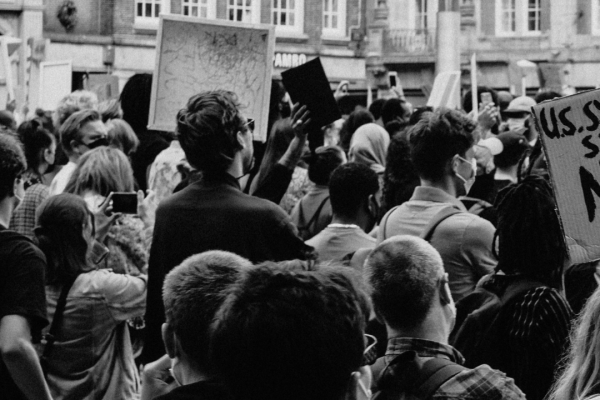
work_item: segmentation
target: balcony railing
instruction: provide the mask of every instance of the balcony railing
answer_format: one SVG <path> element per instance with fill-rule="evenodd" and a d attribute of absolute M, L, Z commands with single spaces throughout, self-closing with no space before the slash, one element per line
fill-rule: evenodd
<path fill-rule="evenodd" d="M 388 29 L 384 31 L 383 40 L 383 46 L 384 54 L 388 55 L 399 54 L 423 54 L 435 52 L 436 38 L 436 31 L 433 29 Z"/>

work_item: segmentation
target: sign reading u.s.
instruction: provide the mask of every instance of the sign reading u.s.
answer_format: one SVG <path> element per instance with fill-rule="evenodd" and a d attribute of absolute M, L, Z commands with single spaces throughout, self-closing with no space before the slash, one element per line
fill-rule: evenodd
<path fill-rule="evenodd" d="M 600 259 L 600 90 L 594 90 L 535 105 L 533 110 L 541 140 L 544 146 L 555 196 L 565 235 L 568 240 L 571 264 L 592 261 Z"/>

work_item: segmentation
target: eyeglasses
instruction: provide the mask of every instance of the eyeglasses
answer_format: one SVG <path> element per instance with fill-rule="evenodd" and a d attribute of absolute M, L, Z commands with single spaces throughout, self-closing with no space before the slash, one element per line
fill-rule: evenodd
<path fill-rule="evenodd" d="M 255 120 L 253 119 L 248 119 L 244 126 L 248 128 L 249 131 L 253 133 L 255 128 Z"/>

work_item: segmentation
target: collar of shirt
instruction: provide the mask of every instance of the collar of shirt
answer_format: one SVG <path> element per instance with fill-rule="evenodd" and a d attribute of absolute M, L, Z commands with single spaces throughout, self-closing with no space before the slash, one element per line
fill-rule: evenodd
<path fill-rule="evenodd" d="M 408 351 L 415 351 L 419 357 L 442 357 L 458 364 L 464 364 L 464 358 L 460 352 L 451 346 L 437 342 L 418 338 L 396 337 L 388 339 L 388 342 L 385 357 L 394 357 Z"/>
<path fill-rule="evenodd" d="M 426 186 L 417 186 L 410 200 L 415 200 L 428 201 L 442 203 L 449 203 L 462 211 L 467 211 L 467 210 L 461 201 L 442 190 L 437 188 Z"/>
<path fill-rule="evenodd" d="M 201 185 L 213 185 L 224 184 L 230 186 L 239 190 L 242 190 L 239 181 L 234 177 L 228 173 L 223 171 L 224 172 L 215 172 L 203 173 L 202 179 L 197 183 Z"/>
<path fill-rule="evenodd" d="M 514 183 L 517 183 L 517 179 L 506 173 L 497 169 L 494 175 L 494 180 L 506 180 L 510 181 Z"/>

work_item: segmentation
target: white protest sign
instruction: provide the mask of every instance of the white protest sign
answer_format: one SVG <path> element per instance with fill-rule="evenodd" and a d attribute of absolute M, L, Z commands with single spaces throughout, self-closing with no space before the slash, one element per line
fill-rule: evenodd
<path fill-rule="evenodd" d="M 476 54 L 474 53 L 471 58 L 470 64 L 471 70 L 471 95 L 472 105 L 473 119 L 478 122 L 479 110 L 478 90 L 477 75 L 477 67 Z"/>
<path fill-rule="evenodd" d="M 39 74 L 39 87 L 37 95 L 40 98 L 36 105 L 44 110 L 54 110 L 63 97 L 71 93 L 72 89 L 72 61 L 67 60 L 63 61 L 46 61 L 40 63 Z"/>
<path fill-rule="evenodd" d="M 255 139 L 264 141 L 266 137 L 275 38 L 273 26 L 244 24 L 236 22 L 207 20 L 197 18 L 162 14 L 158 33 L 156 62 L 153 82 L 149 121 L 149 129 L 172 131 L 176 128 L 176 115 L 186 104 L 189 98 L 203 91 L 216 90 L 227 90 L 236 93 L 242 112 L 246 118 L 255 120 Z"/>
<path fill-rule="evenodd" d="M 595 90 L 539 104 L 533 107 L 534 114 L 547 159 L 554 192 L 565 235 L 567 239 L 572 264 L 600 260 L 600 90 Z"/>
<path fill-rule="evenodd" d="M 427 105 L 436 108 L 441 107 L 445 107 L 454 109 L 460 106 L 459 101 L 460 79 L 461 71 L 455 71 L 453 72 L 446 72 L 440 73 L 436 76 L 432 90 Z"/>

